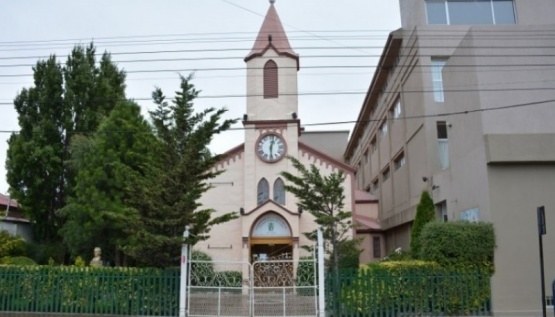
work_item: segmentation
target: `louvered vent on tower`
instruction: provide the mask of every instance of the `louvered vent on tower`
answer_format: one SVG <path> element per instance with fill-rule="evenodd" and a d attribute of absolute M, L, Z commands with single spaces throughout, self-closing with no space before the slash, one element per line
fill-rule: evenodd
<path fill-rule="evenodd" d="M 264 66 L 263 76 L 264 78 L 264 99 L 273 98 L 278 98 L 278 71 L 277 64 L 273 60 L 269 60 Z"/>

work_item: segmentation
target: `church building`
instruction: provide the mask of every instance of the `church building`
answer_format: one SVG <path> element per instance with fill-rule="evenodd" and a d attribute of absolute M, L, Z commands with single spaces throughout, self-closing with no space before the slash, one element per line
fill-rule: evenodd
<path fill-rule="evenodd" d="M 313 244 L 302 234 L 315 230 L 317 226 L 312 215 L 299 209 L 296 196 L 284 190 L 284 180 L 279 176 L 284 170 L 295 175 L 296 171 L 286 156 L 293 156 L 307 166 L 314 164 L 319 167 L 323 175 L 342 170 L 346 176 L 344 184 L 345 211 L 351 211 L 360 226 L 352 229 L 352 235 L 360 234 L 364 235 L 363 248 L 369 250 L 373 247 L 382 249 L 377 216 L 377 201 L 369 193 L 355 191 L 354 169 L 342 161 L 341 157 L 347 143 L 346 131 L 304 132 L 299 117 L 297 73 L 300 69 L 299 55 L 291 47 L 273 2 L 269 8 L 252 49 L 244 59 L 247 69 L 247 92 L 246 111 L 243 118 L 244 142 L 226 152 L 223 159 L 213 168 L 224 172 L 210 181 L 213 187 L 201 198 L 202 208 L 213 208 L 217 216 L 233 211 L 240 211 L 239 218 L 213 227 L 208 240 L 199 242 L 194 249 L 208 253 L 214 260 L 242 261 L 247 262 L 270 259 L 288 259 L 297 260 L 306 255 L 300 246 Z M 374 248 L 374 252 L 362 255 L 363 262 L 369 262 L 376 253 Z"/>

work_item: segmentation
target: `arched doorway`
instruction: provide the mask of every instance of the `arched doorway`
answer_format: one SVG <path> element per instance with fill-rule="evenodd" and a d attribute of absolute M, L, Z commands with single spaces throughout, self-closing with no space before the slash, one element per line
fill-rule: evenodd
<path fill-rule="evenodd" d="M 282 217 L 276 213 L 272 212 L 268 212 L 260 217 L 254 224 L 251 231 L 250 244 L 250 262 L 273 260 L 291 260 L 293 257 L 293 241 L 290 227 L 287 221 Z"/>

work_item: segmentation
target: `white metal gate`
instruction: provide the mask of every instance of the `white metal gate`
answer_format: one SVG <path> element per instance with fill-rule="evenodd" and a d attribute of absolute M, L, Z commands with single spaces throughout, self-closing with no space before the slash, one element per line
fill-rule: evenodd
<path fill-rule="evenodd" d="M 188 262 L 188 273 L 186 311 L 188 316 L 317 316 L 318 304 L 317 260 L 312 258 L 297 261 L 287 260 L 278 260 L 260 261 L 252 263 L 221 261 L 204 261 L 192 260 Z"/>

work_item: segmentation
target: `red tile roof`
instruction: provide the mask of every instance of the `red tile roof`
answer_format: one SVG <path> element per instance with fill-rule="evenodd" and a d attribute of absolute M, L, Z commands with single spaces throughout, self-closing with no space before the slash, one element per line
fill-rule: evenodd
<path fill-rule="evenodd" d="M 19 205 L 15 199 L 10 199 L 10 197 L 6 195 L 0 194 L 0 206 L 8 206 L 9 203 L 10 207 L 17 208 L 19 208 Z"/>
<path fill-rule="evenodd" d="M 248 61 L 254 57 L 261 56 L 271 47 L 280 55 L 285 55 L 297 60 L 297 68 L 299 67 L 298 56 L 292 49 L 273 3 L 268 10 L 265 18 L 251 52 L 245 57 L 245 61 Z"/>

